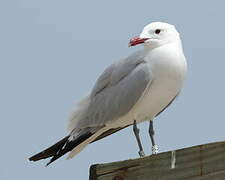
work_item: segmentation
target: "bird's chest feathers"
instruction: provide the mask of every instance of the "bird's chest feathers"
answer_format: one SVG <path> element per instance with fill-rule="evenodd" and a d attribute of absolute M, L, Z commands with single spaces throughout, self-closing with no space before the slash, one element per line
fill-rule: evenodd
<path fill-rule="evenodd" d="M 149 66 L 153 74 L 153 80 L 149 86 L 145 91 L 135 106 L 133 113 L 134 118 L 138 121 L 142 121 L 154 118 L 160 111 L 166 107 L 179 92 L 181 88 L 185 76 L 186 70 L 186 62 L 183 55 L 175 54 L 171 52 L 163 51 L 164 52 L 159 52 L 151 54 L 152 57 L 147 57 Z"/>
<path fill-rule="evenodd" d="M 182 51 L 179 47 L 167 45 L 161 47 L 151 51 L 146 57 L 146 59 L 148 62 L 150 68 L 153 73 L 154 79 L 166 80 L 173 81 L 179 81 L 185 78 L 186 70 L 186 61 Z"/>

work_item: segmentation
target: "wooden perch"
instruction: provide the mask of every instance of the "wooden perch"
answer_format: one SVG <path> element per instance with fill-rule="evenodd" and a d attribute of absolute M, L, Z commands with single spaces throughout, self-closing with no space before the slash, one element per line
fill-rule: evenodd
<path fill-rule="evenodd" d="M 100 164 L 92 165 L 90 169 L 90 180 L 182 180 L 186 179 L 203 180 L 220 180 L 225 179 L 225 141 L 223 142 L 219 142 L 201 145 L 196 146 L 162 153 L 141 158 L 128 160 L 104 164 Z"/>

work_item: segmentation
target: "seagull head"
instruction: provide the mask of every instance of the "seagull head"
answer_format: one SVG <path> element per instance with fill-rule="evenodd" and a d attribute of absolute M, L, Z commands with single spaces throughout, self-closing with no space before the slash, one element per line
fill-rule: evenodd
<path fill-rule="evenodd" d="M 143 30 L 140 35 L 135 37 L 130 40 L 129 45 L 130 46 L 135 46 L 139 44 L 144 44 L 145 47 L 154 48 L 161 46 L 168 43 L 179 42 L 180 40 L 179 34 L 176 30 L 174 26 L 170 24 L 161 22 L 154 22 L 145 26 Z"/>

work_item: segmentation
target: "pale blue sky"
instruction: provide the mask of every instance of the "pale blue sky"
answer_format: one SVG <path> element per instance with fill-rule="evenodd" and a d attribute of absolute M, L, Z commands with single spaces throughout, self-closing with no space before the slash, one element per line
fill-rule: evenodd
<path fill-rule="evenodd" d="M 224 106 L 225 50 L 224 42 L 225 38 L 224 1 L 198 1 L 194 0 L 184 1 L 151 1 L 147 0 L 139 1 L 120 0 L 108 1 L 101 0 L 93 1 L 84 0 L 80 1 L 68 0 L 64 1 L 52 0 L 0 0 L 0 105 L 1 113 L 0 139 L 1 143 L 0 156 L 0 180 L 22 179 L 27 180 L 53 179 L 57 180 L 61 179 L 82 180 L 88 179 L 90 164 L 109 162 L 138 157 L 136 142 L 131 127 L 116 134 L 90 145 L 72 160 L 67 161 L 63 157 L 47 168 L 44 167 L 46 161 L 34 163 L 27 161 L 28 157 L 54 143 L 67 134 L 65 129 L 68 116 L 76 102 L 89 92 L 100 73 L 115 60 L 128 55 L 142 47 L 128 48 L 127 44 L 131 37 L 140 33 L 144 25 L 154 21 L 163 21 L 174 24 L 180 32 L 189 67 L 188 76 L 183 90 L 177 101 L 166 111 L 155 120 L 156 140 L 161 151 L 166 151 L 209 142 L 224 140 L 225 136 Z M 139 124 L 142 139 L 146 153 L 150 154 L 150 141 L 147 133 L 148 123 Z"/>

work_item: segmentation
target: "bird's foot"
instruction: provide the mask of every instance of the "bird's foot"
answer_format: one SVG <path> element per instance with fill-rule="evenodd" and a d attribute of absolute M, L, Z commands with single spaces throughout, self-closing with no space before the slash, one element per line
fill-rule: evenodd
<path fill-rule="evenodd" d="M 158 154 L 159 153 L 159 149 L 157 145 L 153 145 L 155 146 L 152 146 L 152 154 Z"/>
<path fill-rule="evenodd" d="M 144 157 L 145 155 L 144 151 L 143 150 L 138 152 L 140 157 Z"/>

